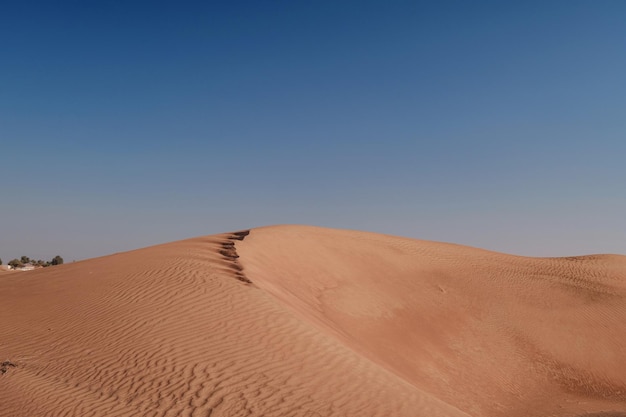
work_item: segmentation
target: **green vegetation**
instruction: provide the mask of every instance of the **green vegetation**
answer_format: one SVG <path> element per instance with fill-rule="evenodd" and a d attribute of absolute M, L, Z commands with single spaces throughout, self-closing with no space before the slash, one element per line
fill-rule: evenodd
<path fill-rule="evenodd" d="M 51 261 L 35 260 L 27 256 L 21 256 L 18 260 L 18 258 L 13 259 L 7 263 L 8 265 L 15 269 L 18 268 L 22 268 L 28 265 L 31 265 L 35 267 L 45 267 L 64 264 L 63 258 L 57 254 Z M 0 259 L 0 265 L 2 265 L 2 261 Z"/>
<path fill-rule="evenodd" d="M 9 260 L 8 265 L 15 269 L 16 268 L 20 268 L 24 266 L 24 265 L 21 261 L 17 259 L 14 259 L 10 261 Z"/>

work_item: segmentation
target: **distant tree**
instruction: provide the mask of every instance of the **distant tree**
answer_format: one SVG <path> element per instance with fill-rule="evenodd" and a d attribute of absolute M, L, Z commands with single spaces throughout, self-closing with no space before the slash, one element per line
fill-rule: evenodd
<path fill-rule="evenodd" d="M 3 264 L 1 258 L 0 259 L 0 265 L 2 265 Z"/>
<path fill-rule="evenodd" d="M 28 264 L 30 262 L 30 258 L 27 256 L 21 256 L 21 259 L 20 260 L 22 264 Z"/>
<path fill-rule="evenodd" d="M 23 265 L 23 264 L 20 260 L 16 259 L 12 259 L 14 260 L 9 261 L 8 265 L 15 269 L 15 268 L 22 267 Z"/>
<path fill-rule="evenodd" d="M 53 265 L 60 265 L 64 262 L 62 257 L 58 255 L 51 260 L 50 264 Z"/>

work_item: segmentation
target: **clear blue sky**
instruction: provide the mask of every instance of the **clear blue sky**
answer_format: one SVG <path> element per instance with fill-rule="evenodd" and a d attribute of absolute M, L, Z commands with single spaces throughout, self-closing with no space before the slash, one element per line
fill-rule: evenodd
<path fill-rule="evenodd" d="M 160 2 L 156 1 L 64 2 L 12 2 L 0 8 L 0 257 L 5 261 L 22 254 L 47 259 L 57 254 L 76 260 L 184 238 L 270 224 L 294 223 L 356 229 L 459 243 L 512 253 L 543 256 L 594 253 L 626 253 L 626 1 L 443 2 L 341 1 Z"/>

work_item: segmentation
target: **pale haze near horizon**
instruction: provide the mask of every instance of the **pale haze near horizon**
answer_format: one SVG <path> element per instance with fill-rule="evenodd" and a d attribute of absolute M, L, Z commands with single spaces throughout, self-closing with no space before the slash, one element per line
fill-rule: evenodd
<path fill-rule="evenodd" d="M 6 43 L 0 67 L 0 177 L 4 189 L 0 201 L 0 257 L 4 262 L 22 255 L 49 260 L 58 253 L 68 262 L 195 236 L 273 224 L 304 224 L 354 229 L 461 244 L 528 256 L 561 256 L 597 253 L 626 253 L 626 26 L 626 2 L 531 2 L 521 5 L 453 2 L 438 6 L 411 2 L 318 2 L 311 5 L 191 2 L 176 6 L 143 1 L 113 7 L 71 3 L 12 5 L 2 12 L 0 32 Z"/>

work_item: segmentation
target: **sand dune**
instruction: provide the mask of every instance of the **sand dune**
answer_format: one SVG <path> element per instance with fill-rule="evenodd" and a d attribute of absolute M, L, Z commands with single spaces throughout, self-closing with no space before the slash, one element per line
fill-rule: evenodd
<path fill-rule="evenodd" d="M 192 239 L 55 267 L 0 276 L 0 416 L 572 416 L 626 416 L 626 256 L 608 255 L 553 259 L 523 258 L 460 246 L 365 233 L 297 226 L 282 226 Z"/>

